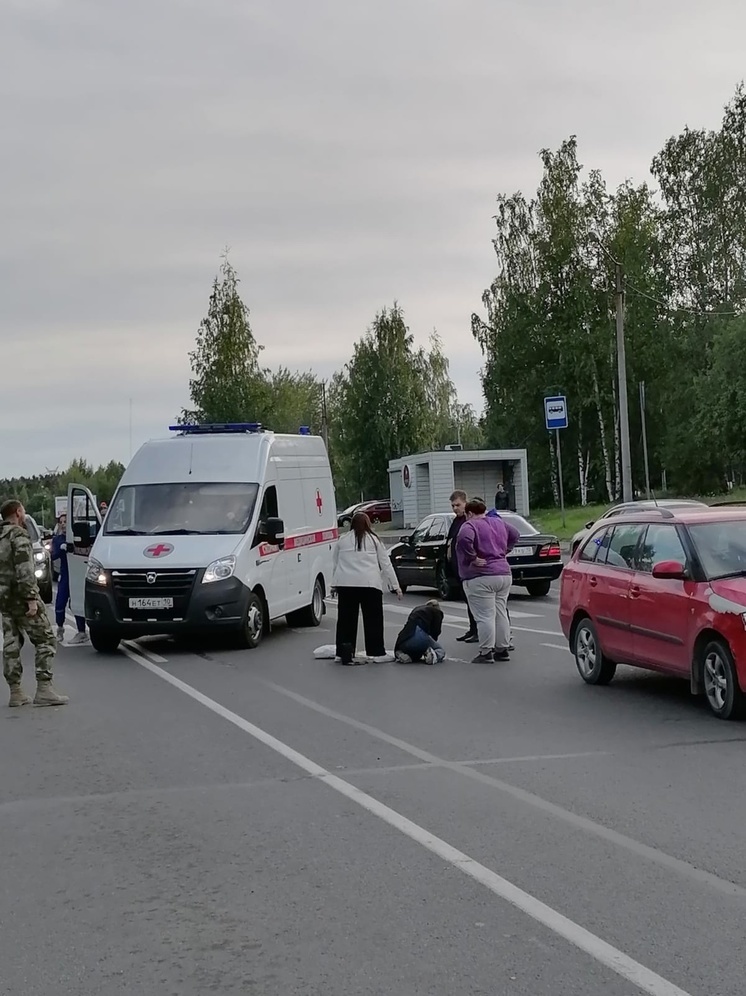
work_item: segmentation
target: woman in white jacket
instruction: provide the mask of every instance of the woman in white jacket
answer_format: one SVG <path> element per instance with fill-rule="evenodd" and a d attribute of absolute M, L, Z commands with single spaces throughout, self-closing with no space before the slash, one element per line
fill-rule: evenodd
<path fill-rule="evenodd" d="M 395 657 L 386 653 L 384 639 L 383 592 L 384 584 L 401 599 L 401 590 L 387 551 L 372 530 L 369 517 L 363 512 L 356 512 L 352 519 L 350 531 L 339 540 L 333 549 L 333 568 L 332 587 L 337 590 L 338 608 L 336 635 L 336 654 L 342 664 L 362 663 L 354 660 L 357 635 L 359 610 L 362 609 L 366 656 L 377 662 L 393 661 Z"/>

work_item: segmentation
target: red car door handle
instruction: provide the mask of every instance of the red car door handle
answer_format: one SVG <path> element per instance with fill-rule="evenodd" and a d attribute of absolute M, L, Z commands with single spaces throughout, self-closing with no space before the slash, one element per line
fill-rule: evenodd
<path fill-rule="evenodd" d="M 629 590 L 630 596 L 634 598 L 639 597 L 640 593 L 639 587 L 635 585 L 631 585 Z"/>
<path fill-rule="evenodd" d="M 596 587 L 598 582 L 596 578 L 594 577 L 590 577 L 589 580 L 589 585 L 592 587 Z"/>

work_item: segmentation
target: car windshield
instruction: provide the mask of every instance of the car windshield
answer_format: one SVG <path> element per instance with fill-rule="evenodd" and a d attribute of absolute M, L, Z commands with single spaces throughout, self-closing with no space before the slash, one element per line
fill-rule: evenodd
<path fill-rule="evenodd" d="M 731 577 L 746 576 L 746 519 L 728 520 L 719 520 L 711 522 L 694 524 L 689 527 L 689 532 L 708 580 L 715 580 Z"/>
<path fill-rule="evenodd" d="M 25 523 L 27 532 L 32 543 L 33 544 L 40 542 L 40 536 L 38 528 L 35 522 L 31 517 L 27 516 Z"/>
<path fill-rule="evenodd" d="M 251 520 L 258 492 L 257 483 L 189 483 L 146 484 L 123 486 L 118 490 L 107 514 L 104 531 L 106 535 L 190 535 L 240 534 L 246 531 Z"/>
<path fill-rule="evenodd" d="M 508 513 L 500 512 L 500 518 L 508 524 L 514 527 L 522 535 L 536 535 L 539 531 L 523 517 L 514 513 Z"/>

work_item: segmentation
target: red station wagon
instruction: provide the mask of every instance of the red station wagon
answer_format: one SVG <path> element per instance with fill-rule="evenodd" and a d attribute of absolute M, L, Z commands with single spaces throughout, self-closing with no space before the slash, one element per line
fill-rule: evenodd
<path fill-rule="evenodd" d="M 735 719 L 746 712 L 746 510 L 678 509 L 654 508 L 597 524 L 561 573 L 560 620 L 582 679 L 590 684 L 609 684 L 619 664 L 633 665 L 687 678 L 694 694 L 703 693 L 717 718 Z"/>

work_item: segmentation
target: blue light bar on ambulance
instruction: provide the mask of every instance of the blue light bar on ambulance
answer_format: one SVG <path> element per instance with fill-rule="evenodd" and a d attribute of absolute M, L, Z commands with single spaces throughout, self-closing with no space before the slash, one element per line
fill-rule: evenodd
<path fill-rule="evenodd" d="M 299 434 L 302 435 L 311 435 L 311 431 L 310 427 L 306 426 L 301 426 L 299 429 Z"/>
<path fill-rule="evenodd" d="M 250 433 L 256 433 L 264 431 L 261 423 L 206 423 L 204 424 L 194 424 L 169 426 L 169 431 L 187 434 Z"/>

